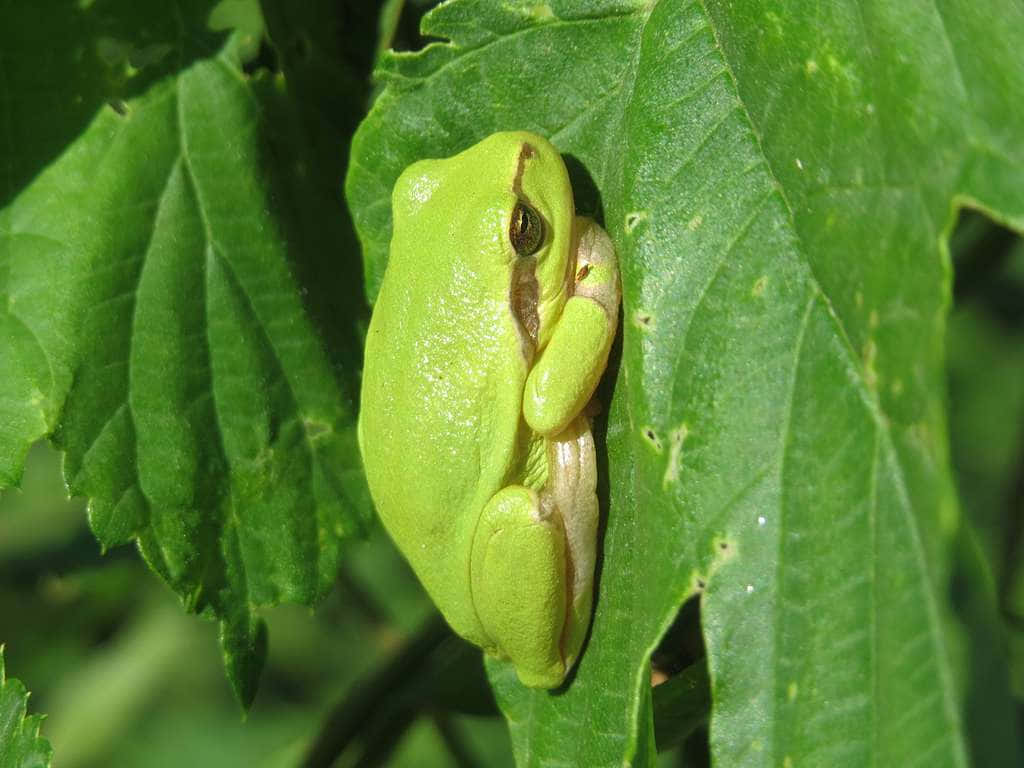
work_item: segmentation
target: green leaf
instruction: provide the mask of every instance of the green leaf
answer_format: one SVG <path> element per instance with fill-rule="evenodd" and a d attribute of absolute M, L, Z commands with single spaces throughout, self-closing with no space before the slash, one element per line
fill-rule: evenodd
<path fill-rule="evenodd" d="M 0 103 L 0 210 L 78 137 L 105 102 L 121 110 L 125 101 L 215 47 L 217 42 L 202 22 L 214 4 L 209 0 L 187 0 L 156 12 L 130 0 L 102 0 L 74 3 L 62 0 L 33 3 L 3 2 L 3 23 L 0 27 L 0 70 L 3 74 Z M 29 444 L 52 429 L 57 404 L 43 402 L 45 394 L 36 387 L 36 380 L 47 367 L 34 343 L 24 338 L 29 333 L 5 307 L 0 307 L 0 369 L 6 373 L 0 382 L 0 488 L 17 483 Z M 8 297 L 7 273 L 10 254 L 0 248 L 0 298 Z"/>
<path fill-rule="evenodd" d="M 1024 12 L 1013 2 L 808 3 L 780 8 L 770 2 L 611 1 L 496 4 L 460 0 L 442 5 L 424 20 L 424 35 L 450 40 L 383 59 L 378 73 L 388 85 L 356 136 L 346 189 L 364 248 L 368 295 L 374 296 L 386 263 L 392 183 L 411 160 L 451 155 L 498 129 L 529 129 L 550 137 L 569 160 L 579 212 L 601 215 L 621 258 L 624 296 L 621 357 L 613 361 L 602 473 L 607 523 L 593 631 L 575 676 L 563 692 L 527 691 L 501 663 L 489 666 L 522 765 L 649 763 L 646 659 L 685 598 L 700 591 L 712 691 L 711 750 L 717 765 L 964 765 L 968 759 L 957 680 L 962 663 L 946 637 L 951 540 L 959 521 L 947 456 L 943 370 L 950 269 L 943 242 L 959 205 L 979 207 L 1018 229 L 1024 226 L 1024 71 L 1019 54 Z"/>
<path fill-rule="evenodd" d="M 45 0 L 29 3 L 7 0 L 0 4 L 0 69 L 4 74 L 0 105 L 4 117 L 0 129 L 0 208 L 4 205 L 84 130 L 103 102 L 119 102 L 139 94 L 155 82 L 217 47 L 219 37 L 204 25 L 216 0 L 179 0 L 173 4 L 145 4 L 129 0 Z"/>
<path fill-rule="evenodd" d="M 305 130 L 286 107 L 288 94 L 267 78 L 245 76 L 237 52 L 252 49 L 251 40 L 237 34 L 224 49 L 154 82 L 138 96 L 101 109 L 77 139 L 0 213 L 0 442 L 0 485 L 17 481 L 28 444 L 47 433 L 65 453 L 64 473 L 71 493 L 89 497 L 89 524 L 105 548 L 135 540 L 146 561 L 181 597 L 188 609 L 218 617 L 229 676 L 243 704 L 251 702 L 266 649 L 266 632 L 256 610 L 283 601 L 314 603 L 335 579 L 341 539 L 359 530 L 367 505 L 354 431 L 354 396 L 361 344 L 354 319 L 362 305 L 323 294 L 345 271 L 320 279 L 333 230 L 304 215 L 339 216 L 338 201 L 319 193 L 310 150 L 290 146 Z M 178 18 L 178 41 L 190 39 Z M 340 323 L 343 332 L 324 332 L 330 323 Z"/>
<path fill-rule="evenodd" d="M 27 716 L 27 705 L 29 694 L 19 680 L 6 678 L 3 651 L 0 645 L 0 768 L 46 768 L 50 765 L 52 750 L 49 744 L 39 733 L 44 716 L 38 715 Z"/>

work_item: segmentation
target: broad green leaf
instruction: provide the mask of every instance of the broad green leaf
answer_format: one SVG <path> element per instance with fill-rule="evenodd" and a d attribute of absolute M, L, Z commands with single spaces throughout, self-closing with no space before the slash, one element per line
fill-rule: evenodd
<path fill-rule="evenodd" d="M 2 645 L 0 648 L 0 768 L 47 768 L 50 764 L 52 752 L 49 744 L 39 733 L 43 717 L 39 715 L 27 716 L 27 705 L 29 694 L 17 679 L 6 679 Z"/>
<path fill-rule="evenodd" d="M 16 481 L 28 443 L 48 433 L 65 453 L 64 472 L 71 493 L 89 497 L 89 524 L 105 548 L 135 540 L 147 563 L 181 596 L 188 609 L 218 617 L 229 675 L 244 704 L 252 700 L 267 640 L 257 608 L 284 601 L 314 603 L 335 577 L 341 539 L 359 528 L 366 501 L 354 433 L 354 392 L 360 346 L 353 318 L 360 306 L 323 293 L 345 273 L 323 275 L 326 246 L 318 232 L 333 232 L 305 215 L 339 216 L 338 202 L 316 190 L 310 152 L 291 146 L 305 131 L 286 109 L 287 93 L 263 76 L 252 80 L 242 72 L 238 52 L 252 42 L 236 35 L 224 50 L 152 83 L 140 96 L 103 107 L 68 149 L 0 211 L 0 455 L 0 480 Z M 321 332 L 335 322 L 343 331 Z"/>
<path fill-rule="evenodd" d="M 1024 226 L 1024 68 L 1021 57 L 1024 11 L 1014 2 L 853 3 L 690 2 L 686 0 L 514 3 L 455 0 L 424 19 L 424 34 L 448 41 L 384 58 L 378 72 L 388 85 L 356 136 L 346 190 L 364 248 L 368 295 L 374 296 L 388 256 L 391 186 L 404 166 L 417 158 L 450 156 L 497 129 L 529 129 L 550 137 L 569 160 L 580 211 L 602 217 L 621 258 L 624 295 L 622 353 L 613 360 L 602 471 L 606 519 L 596 613 L 589 643 L 571 684 L 556 694 L 525 690 L 502 663 L 489 665 L 521 765 L 614 765 L 653 760 L 646 659 L 686 596 L 700 594 L 712 690 L 711 747 L 715 765 L 965 765 L 968 757 L 958 681 L 963 664 L 947 636 L 950 547 L 959 522 L 946 445 L 943 356 L 950 276 L 944 240 L 959 205 L 979 207 L 1018 229 Z"/>
<path fill-rule="evenodd" d="M 0 92 L 0 211 L 83 131 L 105 102 L 122 109 L 124 101 L 195 59 L 216 49 L 217 42 L 203 22 L 214 4 L 211 0 L 189 0 L 154 11 L 130 0 L 98 0 L 91 2 L 56 0 L 28 3 L 9 0 L 0 3 L 0 71 L 4 74 Z M 44 404 L 27 368 L 41 366 L 43 362 L 14 337 L 26 333 L 18 324 L 8 332 L 9 312 L 0 311 L 0 395 L 0 489 L 18 481 L 28 446 L 53 428 L 56 403 Z M 0 296 L 7 296 L 4 274 L 8 256 L 0 249 Z"/>

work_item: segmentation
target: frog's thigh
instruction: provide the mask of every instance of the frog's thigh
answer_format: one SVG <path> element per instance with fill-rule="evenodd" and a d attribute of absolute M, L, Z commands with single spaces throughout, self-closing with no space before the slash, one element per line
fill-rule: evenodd
<path fill-rule="evenodd" d="M 565 535 L 558 516 L 544 515 L 537 492 L 521 486 L 508 486 L 494 495 L 484 508 L 473 544 L 471 581 L 475 611 L 493 644 L 492 651 L 513 661 L 521 682 L 528 686 L 550 688 L 560 684 L 566 672 L 561 653 L 561 637 L 566 615 L 566 580 Z"/>

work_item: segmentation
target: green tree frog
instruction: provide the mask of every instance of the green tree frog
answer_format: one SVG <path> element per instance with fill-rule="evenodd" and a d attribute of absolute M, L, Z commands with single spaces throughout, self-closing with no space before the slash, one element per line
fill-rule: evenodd
<path fill-rule="evenodd" d="M 453 629 L 494 656 L 511 660 L 523 684 L 543 688 L 559 687 L 579 655 L 591 617 L 598 515 L 594 445 L 586 409 L 605 367 L 617 324 L 620 290 L 616 257 L 609 237 L 593 220 L 576 216 L 568 174 L 558 151 L 545 138 L 526 132 L 501 132 L 452 157 L 413 163 L 402 173 L 393 190 L 393 230 L 389 259 L 367 332 L 358 439 L 371 493 L 382 522 Z"/>

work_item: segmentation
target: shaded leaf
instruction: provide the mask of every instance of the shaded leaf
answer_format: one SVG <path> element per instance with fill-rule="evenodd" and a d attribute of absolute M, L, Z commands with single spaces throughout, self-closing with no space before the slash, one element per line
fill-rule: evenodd
<path fill-rule="evenodd" d="M 0 4 L 0 70 L 3 74 L 3 86 L 0 90 L 0 158 L 0 208 L 4 205 L 85 129 L 101 105 L 109 101 L 117 104 L 140 94 L 153 83 L 218 48 L 220 36 L 204 25 L 217 0 L 181 0 L 172 4 L 144 4 L 128 0 L 46 0 L 30 3 L 6 0 Z"/>
<path fill-rule="evenodd" d="M 2 645 L 0 648 L 0 768 L 47 768 L 50 764 L 52 753 L 50 745 L 39 733 L 43 717 L 39 715 L 27 716 L 27 705 L 29 694 L 17 679 L 6 679 Z"/>
<path fill-rule="evenodd" d="M 692 665 L 673 677 L 652 689 L 655 740 L 660 751 L 680 744 L 698 728 L 707 724 L 710 705 L 710 687 L 706 666 L 702 661 Z"/>
<path fill-rule="evenodd" d="M 940 245 L 959 203 L 985 208 L 1017 228 L 1024 226 L 1022 170 L 1024 71 L 1018 49 L 1024 14 L 1011 2 L 805 4 L 782 11 L 771 3 L 607 2 L 496 5 L 467 0 L 442 5 L 424 20 L 424 34 L 451 41 L 383 59 L 378 73 L 388 85 L 356 136 L 346 189 L 365 252 L 368 295 L 374 297 L 386 262 L 392 183 L 408 162 L 453 154 L 498 129 L 529 129 L 550 137 L 568 158 L 580 212 L 601 215 L 620 255 L 623 281 L 623 342 L 608 415 L 604 480 L 607 519 L 594 628 L 574 679 L 557 694 L 524 690 L 503 664 L 489 669 L 522 765 L 605 764 L 650 760 L 646 659 L 683 600 L 700 590 L 712 689 L 711 750 L 720 765 L 966 764 L 957 657 L 947 639 L 949 552 L 959 516 L 948 465 L 942 359 L 950 273 Z"/>
<path fill-rule="evenodd" d="M 190 0 L 154 11 L 129 0 L 98 0 L 90 3 L 50 0 L 38 3 L 4 2 L 0 30 L 0 72 L 4 72 L 0 100 L 0 210 L 79 135 L 105 103 L 115 110 L 126 110 L 126 100 L 192 61 L 217 49 L 217 39 L 203 23 L 214 3 L 209 0 Z M 0 489 L 18 481 L 29 444 L 51 431 L 56 415 L 51 404 L 45 404 L 30 369 L 43 367 L 45 362 L 23 337 L 27 332 L 9 311 L 0 311 L 0 368 L 6 374 L 0 382 Z M 6 273 L 9 254 L 0 249 L 0 297 L 7 296 Z"/>
<path fill-rule="evenodd" d="M 244 78 L 236 51 L 247 41 L 237 36 L 224 52 L 156 83 L 138 98 L 101 110 L 81 136 L 0 214 L 0 361 L 9 372 L 0 401 L 8 427 L 0 436 L 0 466 L 15 480 L 26 443 L 55 429 L 53 439 L 66 453 L 64 471 L 71 493 L 88 496 L 90 525 L 105 548 L 135 540 L 150 566 L 178 592 L 189 609 L 219 617 L 229 675 L 243 703 L 251 701 L 266 645 L 265 629 L 253 610 L 282 601 L 314 602 L 335 578 L 340 540 L 358 529 L 366 500 L 354 435 L 353 370 L 337 362 L 357 358 L 359 350 L 329 354 L 310 317 L 299 277 L 316 279 L 300 267 L 316 240 L 294 238 L 294 216 L 286 210 L 314 192 L 298 184 L 274 194 L 270 182 L 287 174 L 275 165 L 294 158 L 273 148 L 289 131 L 266 120 L 268 91 Z"/>

